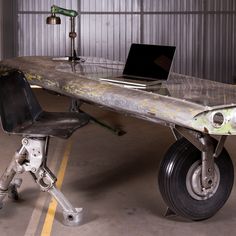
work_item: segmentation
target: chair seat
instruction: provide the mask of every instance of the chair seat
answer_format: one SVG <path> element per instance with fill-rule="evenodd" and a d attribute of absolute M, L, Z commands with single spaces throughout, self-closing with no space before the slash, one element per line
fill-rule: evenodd
<path fill-rule="evenodd" d="M 36 119 L 36 120 L 30 123 L 24 123 L 20 126 L 15 127 L 10 133 L 18 134 L 23 135 L 28 135 L 37 137 L 38 136 L 47 136 L 63 138 L 65 139 L 71 136 L 74 131 L 79 128 L 85 125 L 89 122 L 89 117 L 85 114 L 81 113 L 63 112 L 48 112 L 42 111 Z"/>
<path fill-rule="evenodd" d="M 0 110 L 1 122 L 3 130 L 8 133 L 34 137 L 51 136 L 53 137 L 66 138 L 70 137 L 75 130 L 87 124 L 90 118 L 86 114 L 69 112 L 49 112 L 43 111 L 23 73 L 17 70 L 11 70 L 0 76 Z"/>

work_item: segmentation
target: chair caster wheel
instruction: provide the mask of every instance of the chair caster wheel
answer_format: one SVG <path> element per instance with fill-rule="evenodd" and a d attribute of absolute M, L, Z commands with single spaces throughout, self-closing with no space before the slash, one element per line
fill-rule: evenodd
<path fill-rule="evenodd" d="M 75 208 L 76 212 L 74 210 L 73 212 L 65 211 L 63 213 L 64 221 L 63 219 L 63 224 L 67 226 L 76 226 L 80 225 L 83 219 L 83 208 Z"/>

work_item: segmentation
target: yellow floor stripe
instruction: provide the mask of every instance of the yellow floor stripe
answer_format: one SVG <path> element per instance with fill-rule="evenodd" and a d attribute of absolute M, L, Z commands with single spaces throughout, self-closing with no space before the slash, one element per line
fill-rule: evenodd
<path fill-rule="evenodd" d="M 57 202 L 53 197 L 49 205 L 46 217 L 44 223 L 43 228 L 41 234 L 41 236 L 47 236 L 51 235 L 51 232 L 54 219 L 57 206 L 58 203 Z M 65 151 L 63 157 L 63 159 L 61 163 L 57 177 L 57 181 L 56 185 L 58 189 L 62 189 L 61 188 L 65 174 L 66 169 L 68 162 L 69 157 L 72 145 L 72 141 L 70 140 L 69 140 L 66 146 Z"/>

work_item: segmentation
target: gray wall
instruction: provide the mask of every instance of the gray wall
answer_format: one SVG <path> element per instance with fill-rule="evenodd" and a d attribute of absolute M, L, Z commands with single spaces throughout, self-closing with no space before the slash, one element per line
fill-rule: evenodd
<path fill-rule="evenodd" d="M 1 59 L 6 58 L 10 58 L 18 55 L 18 48 L 17 50 L 18 45 L 18 41 L 17 34 L 16 36 L 18 26 L 17 25 L 17 16 L 18 6 L 17 1 L 13 0 L 9 0 L 5 1 L 6 0 L 0 0 L 0 8 L 1 6 L 0 13 L 0 42 L 0 57 Z"/>
<path fill-rule="evenodd" d="M 68 0 L 64 1 L 60 0 L 48 1 L 26 0 L 15 0 L 18 4 L 14 5 L 15 10 L 12 11 L 13 17 L 18 25 L 18 29 L 14 46 L 9 54 L 24 55 L 40 55 L 61 56 L 68 55 L 70 51 L 70 47 L 68 35 L 69 31 L 69 19 L 61 15 L 62 23 L 60 26 L 51 26 L 45 24 L 45 20 L 49 12 L 51 5 L 55 4 L 67 8 L 71 8 L 79 11 L 76 29 L 78 33 L 77 44 L 78 51 L 80 55 L 103 57 L 111 59 L 125 61 L 131 43 L 135 42 L 156 44 L 173 45 L 177 45 L 177 51 L 174 62 L 173 70 L 180 73 L 187 74 L 219 81 L 232 82 L 236 71 L 236 0 L 230 0 L 112 0 Z M 11 42 L 8 42 L 8 49 Z M 13 28 L 17 25 L 13 24 Z"/>
<path fill-rule="evenodd" d="M 2 19 L 3 13 L 3 0 L 0 0 L 0 60 L 2 60 L 3 56 L 3 17 Z"/>

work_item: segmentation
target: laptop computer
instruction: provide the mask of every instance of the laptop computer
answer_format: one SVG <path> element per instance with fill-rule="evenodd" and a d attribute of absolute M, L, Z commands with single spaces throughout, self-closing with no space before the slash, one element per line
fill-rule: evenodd
<path fill-rule="evenodd" d="M 132 44 L 126 62 L 123 72 L 123 75 L 119 77 L 114 77 L 100 78 L 100 80 L 122 85 L 126 87 L 132 87 L 142 89 L 152 86 L 157 85 L 168 79 L 169 74 L 175 52 L 176 47 L 174 46 L 153 45 L 143 44 Z"/>

